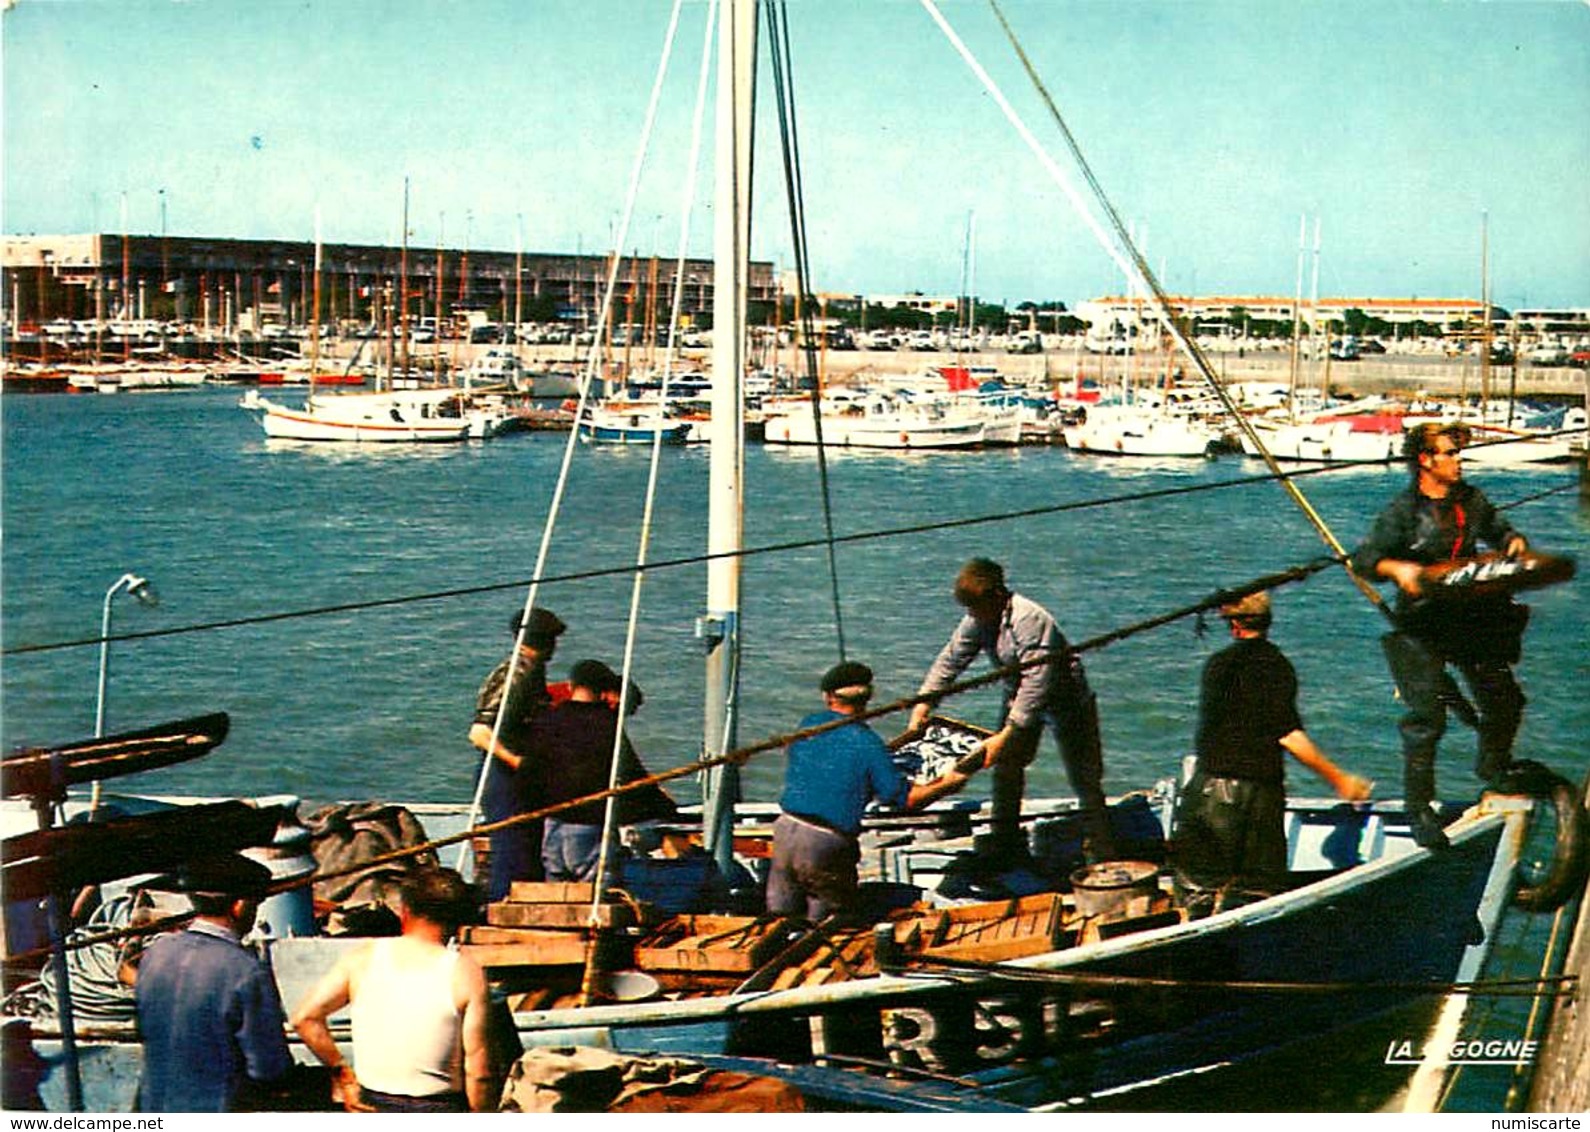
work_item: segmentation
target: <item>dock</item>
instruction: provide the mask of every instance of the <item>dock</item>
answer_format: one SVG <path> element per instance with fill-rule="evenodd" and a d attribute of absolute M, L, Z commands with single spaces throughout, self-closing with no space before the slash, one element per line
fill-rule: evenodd
<path fill-rule="evenodd" d="M 1561 911 L 1564 930 L 1572 934 L 1562 974 L 1574 979 L 1569 992 L 1553 999 L 1526 1110 L 1533 1113 L 1583 1113 L 1590 1110 L 1590 916 L 1584 891 L 1575 902 Z"/>

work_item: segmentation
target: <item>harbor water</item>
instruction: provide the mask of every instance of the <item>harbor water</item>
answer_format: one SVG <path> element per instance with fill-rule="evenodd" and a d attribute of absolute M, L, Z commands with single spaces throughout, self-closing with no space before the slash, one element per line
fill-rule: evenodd
<path fill-rule="evenodd" d="M 114 596 L 112 638 L 109 648 L 106 733 L 219 710 L 231 714 L 231 736 L 209 758 L 137 778 L 138 791 L 212 795 L 291 793 L 310 800 L 467 801 L 480 763 L 466 739 L 479 682 L 510 646 L 509 619 L 525 601 L 567 437 L 533 433 L 480 444 L 365 448 L 268 442 L 230 389 L 92 397 L 8 395 L 3 400 L 3 739 L 7 749 L 92 736 L 105 592 L 128 570 L 148 578 L 160 597 L 154 608 Z M 1219 589 L 1318 558 L 1325 545 L 1258 460 L 1096 460 L 1038 448 L 974 453 L 833 453 L 828 461 L 845 655 L 874 667 L 879 703 L 911 694 L 956 620 L 949 584 L 960 562 L 976 554 L 1001 560 L 1015 589 L 1050 607 L 1074 643 L 1187 606 Z M 746 456 L 743 645 L 738 730 L 744 744 L 786 731 L 818 704 L 817 678 L 840 654 L 815 452 L 751 447 Z M 701 736 L 705 567 L 692 559 L 705 551 L 707 452 L 697 446 L 663 452 L 632 673 L 646 696 L 631 733 L 654 772 L 695 759 Z M 1399 796 L 1398 712 L 1378 643 L 1386 624 L 1339 568 L 1277 591 L 1274 638 L 1297 667 L 1307 729 L 1341 765 L 1377 780 L 1376 797 Z M 555 679 L 584 656 L 621 662 L 651 453 L 648 449 L 582 447 L 575 453 L 538 600 L 570 625 L 550 669 Z M 1108 790 L 1116 795 L 1176 774 L 1192 743 L 1200 666 L 1227 639 L 1220 621 L 1186 618 L 1089 653 L 1084 660 L 1100 701 Z M 1584 577 L 1525 596 L 1534 610 L 1519 674 L 1530 701 L 1517 750 L 1579 781 L 1587 771 L 1590 593 Z M 1571 472 L 1469 471 L 1500 506 L 1538 549 L 1590 561 L 1590 528 Z M 1298 480 L 1322 519 L 1350 548 L 1406 474 L 1395 467 L 1323 471 Z M 1438 790 L 1449 799 L 1475 796 L 1473 735 L 1455 723 L 1443 745 Z M 782 769 L 777 753 L 757 758 L 743 772 L 746 798 L 776 800 Z M 1029 776 L 1029 795 L 1068 793 L 1056 752 L 1047 744 Z M 945 704 L 947 713 L 992 725 L 998 694 L 987 690 Z M 1496 1108 L 1509 1071 L 1494 1067 L 1469 1106 Z M 1291 791 L 1321 797 L 1325 786 L 1294 765 Z M 673 784 L 680 801 L 694 801 L 691 777 Z"/>

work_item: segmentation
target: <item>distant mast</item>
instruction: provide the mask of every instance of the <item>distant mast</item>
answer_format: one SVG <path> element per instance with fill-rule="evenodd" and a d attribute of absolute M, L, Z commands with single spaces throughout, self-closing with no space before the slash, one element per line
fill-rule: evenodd
<path fill-rule="evenodd" d="M 321 216 L 318 205 L 315 212 L 314 229 L 314 244 L 312 298 L 312 321 L 310 331 L 310 361 L 309 392 L 311 399 L 315 392 L 318 375 L 320 348 L 321 286 L 322 256 Z"/>
<path fill-rule="evenodd" d="M 743 517 L 744 414 L 741 393 L 745 367 L 748 257 L 756 16 L 753 0 L 733 0 L 722 7 L 719 27 L 716 126 L 714 279 L 710 448 L 707 611 L 699 630 L 707 646 L 703 756 L 713 758 L 735 747 L 740 645 L 740 587 Z M 738 767 L 725 765 L 707 769 L 703 789 L 705 846 L 725 872 L 732 866 L 734 804 L 738 801 Z"/>

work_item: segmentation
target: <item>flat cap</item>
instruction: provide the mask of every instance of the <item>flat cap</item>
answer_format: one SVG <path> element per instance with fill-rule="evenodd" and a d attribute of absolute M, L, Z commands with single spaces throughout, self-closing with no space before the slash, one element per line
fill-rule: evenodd
<path fill-rule="evenodd" d="M 566 629 L 566 625 L 552 612 L 540 607 L 534 607 L 531 611 L 524 629 L 524 639 L 527 644 L 543 644 L 555 641 Z M 522 613 L 515 613 L 510 622 L 510 632 L 518 637 L 522 621 Z"/>
<path fill-rule="evenodd" d="M 572 685 L 585 688 L 598 693 L 609 692 L 616 692 L 623 686 L 619 677 L 606 663 L 593 659 L 585 659 L 576 663 L 570 670 L 569 680 Z"/>
<path fill-rule="evenodd" d="M 872 670 L 866 665 L 856 662 L 842 662 L 829 669 L 822 678 L 820 688 L 824 693 L 836 695 L 842 698 L 855 698 L 870 695 L 873 676 Z"/>
<path fill-rule="evenodd" d="M 243 899 L 262 899 L 273 877 L 268 867 L 237 854 L 225 854 L 188 863 L 175 872 L 150 883 L 149 887 L 165 891 L 222 896 Z"/>
<path fill-rule="evenodd" d="M 1221 616 L 1228 619 L 1244 619 L 1269 617 L 1271 613 L 1271 600 L 1268 592 L 1260 590 L 1246 595 L 1235 601 L 1224 604 L 1220 607 Z"/>

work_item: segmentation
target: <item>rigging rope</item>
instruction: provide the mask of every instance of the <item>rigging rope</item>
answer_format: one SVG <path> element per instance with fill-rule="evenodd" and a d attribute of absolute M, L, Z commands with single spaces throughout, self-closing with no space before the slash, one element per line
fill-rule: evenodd
<path fill-rule="evenodd" d="M 382 598 L 117 634 L 0 648 L 0 656 L 26 655 L 119 642 L 174 636 L 333 615 L 521 589 L 532 584 L 550 585 L 624 575 L 635 569 L 631 564 Z M 884 528 L 836 536 L 836 544 L 857 543 L 1045 516 L 1171 497 L 1271 483 L 1280 478 L 1295 478 L 1384 466 L 1381 461 L 1343 461 L 1214 482 L 1153 489 L 955 519 Z M 786 541 L 729 552 L 687 555 L 651 562 L 649 569 L 658 570 L 693 566 L 736 555 L 746 558 L 825 546 L 825 538 Z M 1568 483 L 1497 506 L 1506 509 L 1577 489 L 1577 483 Z"/>
<path fill-rule="evenodd" d="M 732 763 L 740 766 L 757 755 L 782 750 L 792 743 L 856 723 L 869 721 L 914 708 L 918 703 L 935 703 L 961 693 L 994 684 L 1029 667 L 1049 663 L 1052 654 L 1041 653 L 1009 666 L 995 668 L 984 674 L 958 681 L 931 695 L 913 695 L 828 722 L 763 739 L 749 745 L 690 762 L 578 798 L 542 807 L 499 820 L 471 826 L 464 831 L 369 857 L 343 869 L 316 872 L 300 879 L 274 883 L 269 890 L 272 894 L 356 874 L 456 844 L 467 847 L 477 837 L 681 778 L 708 768 Z M 1327 557 L 1218 590 L 1197 602 L 1087 639 L 1068 650 L 1075 653 L 1089 652 L 1176 620 L 1217 608 L 1247 593 L 1297 582 L 1335 564 L 1335 559 Z M 137 929 L 65 942 L 67 951 L 125 935 L 141 935 L 175 926 L 191 916 L 176 916 Z M 21 960 L 49 954 L 42 950 L 12 957 Z"/>
<path fill-rule="evenodd" d="M 602 834 L 593 884 L 589 923 L 593 931 L 580 991 L 582 1004 L 590 1003 L 598 973 L 595 930 L 598 926 L 616 814 L 617 795 L 611 792 L 619 783 L 631 696 L 631 674 L 654 514 L 670 379 L 676 359 L 678 329 L 696 179 L 701 150 L 702 128 L 717 8 L 716 0 L 708 8 L 697 85 L 697 97 L 680 206 L 681 213 L 667 347 L 664 354 L 662 378 L 653 420 L 652 447 L 623 654 L 615 731 L 609 762 L 608 791 L 603 813 Z"/>
<path fill-rule="evenodd" d="M 832 604 L 840 662 L 847 658 L 828 469 L 821 406 L 823 392 L 817 362 L 812 322 L 809 253 L 796 120 L 793 71 L 788 35 L 788 14 L 784 0 L 764 0 L 772 33 L 769 38 L 787 199 L 797 280 L 796 308 L 800 315 L 798 330 L 806 361 L 810 404 L 813 420 Z"/>

